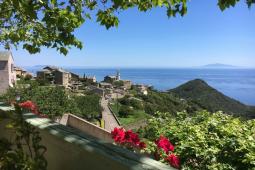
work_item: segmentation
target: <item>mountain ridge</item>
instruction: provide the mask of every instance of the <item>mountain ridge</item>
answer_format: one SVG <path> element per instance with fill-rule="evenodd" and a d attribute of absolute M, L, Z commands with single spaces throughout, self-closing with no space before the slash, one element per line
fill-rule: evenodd
<path fill-rule="evenodd" d="M 173 89 L 168 90 L 168 93 L 172 93 L 176 95 L 201 108 L 201 109 L 205 109 L 211 112 L 215 112 L 220 110 L 228 114 L 245 117 L 248 118 L 255 118 L 255 106 L 249 106 L 242 103 L 241 102 L 227 96 L 208 85 L 204 80 L 199 79 L 195 79 L 190 81 L 189 81 Z"/>
<path fill-rule="evenodd" d="M 199 67 L 206 68 L 238 68 L 241 66 L 227 65 L 229 64 L 216 63 L 212 63 L 214 64 L 209 64 L 201 66 Z"/>

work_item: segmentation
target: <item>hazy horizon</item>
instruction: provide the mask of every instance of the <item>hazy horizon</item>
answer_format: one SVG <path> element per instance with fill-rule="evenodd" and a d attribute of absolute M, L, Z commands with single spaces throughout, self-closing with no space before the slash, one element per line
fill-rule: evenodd
<path fill-rule="evenodd" d="M 177 68 L 177 69 L 180 68 L 202 68 L 200 69 L 206 68 L 210 69 L 218 68 L 235 69 L 255 69 L 255 65 L 254 67 L 250 67 L 242 66 L 232 65 L 220 63 L 211 63 L 209 64 L 202 65 L 196 66 L 179 66 L 173 67 L 175 66 L 170 67 L 166 67 L 152 66 L 134 66 L 136 67 L 130 66 L 95 66 L 83 66 L 75 65 L 71 66 L 65 65 L 58 65 L 46 64 L 40 65 L 42 64 L 34 65 L 19 65 L 17 66 L 24 67 L 32 67 L 49 66 L 53 66 L 69 68 L 104 68 L 129 68 L 140 69 L 138 68 L 145 69 L 149 69 L 153 68 L 157 69 Z M 220 65 L 219 67 L 215 66 L 216 67 L 210 67 L 210 65 Z"/>

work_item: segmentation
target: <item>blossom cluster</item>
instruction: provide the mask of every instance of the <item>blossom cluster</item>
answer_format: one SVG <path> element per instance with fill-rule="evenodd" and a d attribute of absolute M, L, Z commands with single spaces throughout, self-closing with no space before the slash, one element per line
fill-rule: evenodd
<path fill-rule="evenodd" d="M 163 157 L 165 161 L 169 163 L 171 166 L 179 169 L 180 167 L 180 161 L 178 157 L 173 153 L 174 149 L 174 145 L 165 137 L 164 136 L 160 136 L 160 138 L 155 141 L 157 148 L 154 154 L 156 160 L 160 160 Z M 113 138 L 115 143 L 131 148 L 137 148 L 142 149 L 146 148 L 146 144 L 145 143 L 140 141 L 138 134 L 133 132 L 132 130 L 128 130 L 126 131 L 122 128 L 117 128 L 117 127 L 111 132 L 112 138 Z M 161 151 L 165 153 L 164 156 L 160 153 Z"/>
<path fill-rule="evenodd" d="M 138 134 L 135 133 L 131 130 L 126 131 L 122 128 L 114 128 L 114 129 L 111 133 L 113 140 L 114 138 L 115 143 L 123 145 L 130 147 L 134 147 L 137 148 L 142 149 L 146 148 L 146 144 L 143 142 L 141 142 L 139 137 Z"/>
<path fill-rule="evenodd" d="M 29 101 L 27 101 L 20 103 L 19 104 L 20 107 L 26 109 L 31 110 L 31 112 L 41 117 L 48 117 L 46 115 L 39 113 L 38 108 L 34 102 L 27 100 Z"/>
<path fill-rule="evenodd" d="M 179 156 L 177 156 L 173 153 L 174 149 L 174 145 L 165 137 L 164 136 L 160 136 L 160 138 L 155 141 L 156 146 L 157 144 L 157 149 L 154 155 L 156 160 L 161 159 L 159 158 L 163 156 L 161 155 L 159 150 L 163 150 L 167 156 L 165 159 L 165 161 L 167 161 L 171 166 L 179 169 L 180 167 L 180 161 L 178 157 Z"/>

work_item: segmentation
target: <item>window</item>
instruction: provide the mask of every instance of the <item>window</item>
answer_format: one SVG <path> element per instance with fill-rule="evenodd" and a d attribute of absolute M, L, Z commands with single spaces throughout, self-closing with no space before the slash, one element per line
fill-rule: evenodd
<path fill-rule="evenodd" d="M 5 70 L 6 68 L 7 62 L 5 61 L 0 61 L 0 70 Z"/>

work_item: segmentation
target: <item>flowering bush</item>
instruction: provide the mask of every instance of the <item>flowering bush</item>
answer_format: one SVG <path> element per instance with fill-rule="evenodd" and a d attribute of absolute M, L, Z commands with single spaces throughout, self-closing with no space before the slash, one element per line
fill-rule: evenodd
<path fill-rule="evenodd" d="M 159 148 L 163 149 L 167 155 L 171 150 L 173 152 L 174 151 L 174 147 L 170 141 L 165 137 L 164 136 L 160 136 L 160 138 L 155 141 L 155 142 L 158 147 Z"/>
<path fill-rule="evenodd" d="M 154 156 L 156 160 L 162 160 L 165 162 L 169 163 L 172 167 L 179 168 L 180 168 L 180 161 L 178 157 L 174 154 L 173 153 L 174 149 L 174 145 L 165 137 L 164 136 L 160 136 L 160 138 L 155 141 L 155 143 L 156 147 L 154 148 L 152 152 L 154 152 Z M 145 143 L 140 141 L 138 134 L 135 133 L 130 130 L 126 131 L 122 128 L 114 128 L 114 129 L 111 133 L 112 137 L 116 143 L 126 147 L 126 148 L 133 149 L 144 149 L 146 148 L 146 144 Z M 147 150 L 149 154 L 151 151 Z"/>
<path fill-rule="evenodd" d="M 160 139 L 155 140 L 156 148 L 152 149 L 153 151 L 154 149 L 154 156 L 156 160 L 163 160 L 165 162 L 169 163 L 171 166 L 179 169 L 180 167 L 180 161 L 178 157 L 174 154 L 173 153 L 174 149 L 174 145 L 169 141 L 169 139 L 161 135 L 159 138 Z"/>
<path fill-rule="evenodd" d="M 114 129 L 111 133 L 113 140 L 114 138 L 115 143 L 120 144 L 130 149 L 135 148 L 139 149 L 143 149 L 146 148 L 146 144 L 145 143 L 140 141 L 139 136 L 131 130 L 126 131 L 122 128 L 114 128 Z"/>
<path fill-rule="evenodd" d="M 46 115 L 39 113 L 38 108 L 34 102 L 27 100 L 29 101 L 27 101 L 20 103 L 19 104 L 19 105 L 21 108 L 31 110 L 31 112 L 41 117 L 48 117 Z"/>
<path fill-rule="evenodd" d="M 167 159 L 159 161 L 168 161 L 172 166 L 177 167 L 176 165 L 181 162 L 181 169 L 185 170 L 196 169 L 211 170 L 218 169 L 230 170 L 237 169 L 254 170 L 255 164 L 255 120 L 244 120 L 221 113 L 223 112 L 210 113 L 206 111 L 200 111 L 195 114 L 191 115 L 186 112 L 180 112 L 175 115 L 171 115 L 167 113 L 157 113 L 156 117 L 150 119 L 148 124 L 143 133 L 144 138 L 146 138 L 150 141 L 154 141 L 158 138 L 159 134 L 163 135 L 169 139 L 175 144 L 174 151 L 177 155 L 181 155 L 180 161 L 171 154 L 166 157 L 164 149 L 162 149 L 164 153 L 159 152 Z M 163 145 L 165 140 L 161 140 L 160 145 L 153 143 L 147 143 L 147 146 L 152 152 L 155 147 L 162 146 L 168 148 Z"/>
<path fill-rule="evenodd" d="M 178 157 L 174 154 L 170 154 L 169 156 L 168 154 L 168 158 L 167 156 L 166 160 L 171 166 L 179 169 L 180 167 L 180 161 Z"/>
<path fill-rule="evenodd" d="M 32 111 L 34 114 L 38 114 L 39 113 L 37 108 L 36 104 L 31 101 L 26 101 L 21 103 L 18 105 L 22 108 L 28 109 Z"/>

